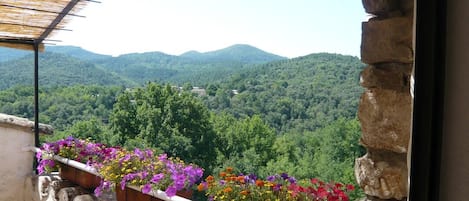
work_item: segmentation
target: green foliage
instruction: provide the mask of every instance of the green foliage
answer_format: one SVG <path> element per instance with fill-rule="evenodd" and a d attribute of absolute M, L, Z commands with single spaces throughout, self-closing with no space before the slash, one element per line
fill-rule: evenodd
<path fill-rule="evenodd" d="M 90 118 L 92 119 L 79 121 L 73 124 L 68 130 L 67 134 L 72 136 L 76 138 L 85 139 L 89 139 L 95 142 L 106 142 L 105 135 L 105 128 L 102 120 L 95 117 Z"/>
<path fill-rule="evenodd" d="M 39 59 L 39 66 L 40 70 L 39 75 L 39 82 L 41 87 L 47 87 L 68 86 L 80 84 L 87 85 L 125 85 L 130 86 L 134 84 L 112 73 L 107 72 L 92 63 L 83 61 L 66 55 L 55 53 L 41 53 Z M 34 67 L 34 62 L 33 55 L 29 54 L 22 58 L 5 62 L 0 62 L 0 81 L 0 90 L 19 85 L 33 85 Z"/>
<path fill-rule="evenodd" d="M 238 120 L 230 114 L 220 114 L 218 115 L 212 115 L 212 121 L 217 135 L 216 142 L 219 154 L 217 164 L 222 167 L 231 166 L 244 172 L 257 172 L 258 168 L 265 166 L 273 156 L 272 144 L 273 146 L 276 136 L 274 130 L 271 128 L 257 115 L 243 119 Z"/>
<path fill-rule="evenodd" d="M 87 124 L 93 124 L 107 120 L 117 96 L 123 89 L 119 87 L 115 87 L 87 86 L 78 85 L 70 87 L 63 87 L 41 88 L 39 93 L 40 111 L 40 122 L 52 125 L 58 132 L 66 130 L 76 123 L 80 124 L 84 121 L 92 121 Z M 0 92 L 0 112 L 18 116 L 30 119 L 33 119 L 34 115 L 33 87 L 17 86 Z"/>
<path fill-rule="evenodd" d="M 321 53 L 293 59 L 269 63 L 239 72 L 226 81 L 221 81 L 214 96 L 208 97 L 205 101 L 206 105 L 211 109 L 219 112 L 224 111 L 232 114 L 236 117 L 252 116 L 258 114 L 279 132 L 296 132 L 313 131 L 331 123 L 341 117 L 354 118 L 357 111 L 359 97 L 363 89 L 358 85 L 359 73 L 364 66 L 357 57 Z M 231 90 L 237 90 L 240 94 L 234 95 Z"/>
<path fill-rule="evenodd" d="M 127 91 L 120 95 L 110 117 L 110 128 L 114 135 L 112 140 L 115 144 L 130 146 L 127 142 L 136 143 L 130 140 L 139 138 L 152 147 L 162 150 L 172 156 L 177 156 L 184 160 L 198 164 L 204 167 L 210 167 L 214 161 L 216 156 L 214 140 L 215 133 L 209 120 L 209 114 L 207 109 L 203 104 L 190 94 L 172 89 L 169 85 L 164 86 L 154 83 L 150 83 L 145 87 Z"/>
<path fill-rule="evenodd" d="M 337 181 L 355 184 L 354 169 L 354 159 L 362 155 L 366 152 L 358 143 L 361 133 L 360 125 L 358 119 L 347 119 L 341 118 L 326 126 L 313 132 L 306 132 L 302 135 L 290 133 L 278 138 L 275 143 L 274 147 L 276 158 L 273 158 L 262 171 L 266 174 L 274 172 L 287 172 L 299 178 L 319 178 L 326 181 Z M 358 198 L 363 195 L 358 191 L 351 197 Z"/>

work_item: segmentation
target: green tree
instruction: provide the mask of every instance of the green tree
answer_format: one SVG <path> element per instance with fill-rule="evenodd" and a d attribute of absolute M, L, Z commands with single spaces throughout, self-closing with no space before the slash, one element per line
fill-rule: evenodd
<path fill-rule="evenodd" d="M 209 119 L 209 114 L 207 108 L 197 99 L 188 93 L 174 90 L 168 85 L 162 86 L 155 83 L 149 83 L 146 87 L 124 92 L 118 98 L 110 118 L 111 124 L 111 130 L 115 133 L 114 142 L 120 145 L 135 146 L 135 140 L 142 141 L 153 147 L 162 150 L 172 156 L 177 156 L 186 161 L 195 163 L 202 166 L 207 169 L 214 163 L 216 155 L 214 143 L 215 134 Z"/>
<path fill-rule="evenodd" d="M 233 116 L 225 113 L 212 115 L 212 119 L 217 135 L 216 143 L 219 154 L 218 159 L 218 163 L 222 166 L 231 166 L 235 167 L 239 170 L 246 172 L 259 173 L 259 168 L 264 167 L 273 156 L 273 146 L 276 136 L 275 131 L 271 128 L 257 115 L 238 120 Z"/>

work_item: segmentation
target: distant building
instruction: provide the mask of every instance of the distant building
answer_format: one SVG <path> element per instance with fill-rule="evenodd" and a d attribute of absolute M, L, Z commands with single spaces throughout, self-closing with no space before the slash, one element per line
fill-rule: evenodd
<path fill-rule="evenodd" d="M 207 94 L 205 89 L 198 87 L 193 87 L 193 90 L 192 88 L 191 93 L 194 93 L 198 95 L 199 96 L 206 96 Z"/>

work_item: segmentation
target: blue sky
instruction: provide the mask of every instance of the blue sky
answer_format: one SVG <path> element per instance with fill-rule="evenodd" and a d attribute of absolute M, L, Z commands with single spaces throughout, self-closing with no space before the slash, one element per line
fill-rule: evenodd
<path fill-rule="evenodd" d="M 367 19 L 367 15 L 364 11 L 360 0 L 102 0 L 100 4 L 92 3 L 81 13 L 87 18 L 75 18 L 68 26 L 73 32 L 62 31 L 55 38 L 64 41 L 57 45 L 71 45 L 80 46 L 91 51 L 104 54 L 117 55 L 134 52 L 162 51 L 169 54 L 178 55 L 190 50 L 204 52 L 220 49 L 235 44 L 249 44 L 269 52 L 291 58 L 319 52 L 339 53 L 348 55 L 359 56 L 361 35 L 361 22 Z"/>

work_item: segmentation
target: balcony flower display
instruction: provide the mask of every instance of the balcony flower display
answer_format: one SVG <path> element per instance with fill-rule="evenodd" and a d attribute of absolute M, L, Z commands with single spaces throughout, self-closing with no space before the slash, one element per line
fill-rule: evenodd
<path fill-rule="evenodd" d="M 277 175 L 270 176 L 265 179 L 258 178 L 257 176 L 252 174 L 248 175 L 238 174 L 234 174 L 232 168 L 226 168 L 226 170 L 220 173 L 218 177 L 208 176 L 205 181 L 198 185 L 198 191 L 205 191 L 210 201 L 251 200 L 269 200 L 273 201 L 278 200 L 307 201 L 349 201 L 347 193 L 354 190 L 353 185 L 346 185 L 339 183 L 327 183 L 314 179 L 307 181 L 299 181 L 285 173 Z"/>
<path fill-rule="evenodd" d="M 64 139 L 59 140 L 55 142 L 45 143 L 41 146 L 40 151 L 36 152 L 36 157 L 38 161 L 38 165 L 37 169 L 39 174 L 52 171 L 53 169 L 57 169 L 57 165 L 52 157 L 54 155 L 84 163 L 90 166 L 102 162 L 105 158 L 110 156 L 110 153 L 116 148 L 107 148 L 104 144 L 98 143 L 94 143 L 88 140 L 77 139 L 70 136 Z"/>
<path fill-rule="evenodd" d="M 94 192 L 99 195 L 102 190 L 109 189 L 111 184 L 115 184 L 117 188 L 123 189 L 128 185 L 138 186 L 143 193 L 148 193 L 152 190 L 160 189 L 165 191 L 166 195 L 170 197 L 174 196 L 179 191 L 186 190 L 190 190 L 196 183 L 202 179 L 203 173 L 203 169 L 191 164 L 188 165 L 179 159 L 175 158 L 168 158 L 166 154 L 162 154 L 155 156 L 152 150 L 144 150 L 136 149 L 133 151 L 128 151 L 124 149 L 120 149 L 104 160 L 98 169 L 100 174 L 103 178 L 102 184 Z"/>
<path fill-rule="evenodd" d="M 132 151 L 117 147 L 108 147 L 102 144 L 68 137 L 54 142 L 44 144 L 36 155 L 39 164 L 37 168 L 39 173 L 49 172 L 58 166 L 52 156 L 56 155 L 83 163 L 95 169 L 100 181 L 94 189 L 96 195 L 99 196 L 103 190 L 107 190 L 115 187 L 123 190 L 129 185 L 140 188 L 142 193 L 148 193 L 154 190 L 161 190 L 165 192 L 168 197 L 174 196 L 178 191 L 191 190 L 193 186 L 203 178 L 203 170 L 195 165 L 191 164 L 186 164 L 181 160 L 177 158 L 170 158 L 165 154 L 156 155 L 154 151 L 149 149 L 145 150 L 135 149 Z"/>

